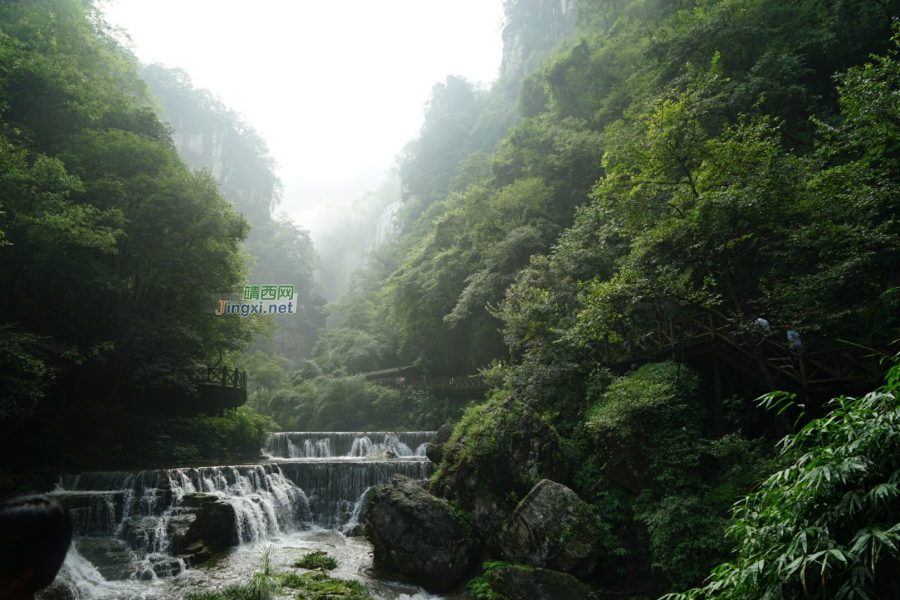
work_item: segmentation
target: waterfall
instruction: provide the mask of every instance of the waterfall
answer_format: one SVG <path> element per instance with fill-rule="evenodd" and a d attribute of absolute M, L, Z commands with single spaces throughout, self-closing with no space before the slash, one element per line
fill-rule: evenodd
<path fill-rule="evenodd" d="M 295 528 L 301 523 L 310 521 L 309 504 L 305 493 L 286 477 L 276 465 L 253 465 L 236 467 L 212 467 L 135 472 L 99 472 L 63 477 L 52 495 L 72 507 L 76 535 L 110 535 L 114 537 L 127 537 L 138 550 L 161 554 L 168 550 L 168 535 L 172 519 L 180 514 L 186 494 L 201 493 L 216 496 L 229 505 L 234 513 L 234 539 L 239 543 L 256 542 Z M 148 525 L 138 534 L 127 530 L 136 520 Z"/>
<path fill-rule="evenodd" d="M 290 432 L 274 433 L 269 436 L 264 445 L 264 453 L 272 458 L 294 459 L 299 458 L 326 458 L 341 457 L 364 458 L 380 452 L 389 451 L 400 457 L 425 457 L 425 445 L 433 438 L 436 432 Z"/>
<path fill-rule="evenodd" d="M 368 244 L 367 251 L 377 250 L 393 239 L 397 232 L 397 227 L 394 221 L 403 205 L 402 201 L 397 201 L 385 207 L 376 224 L 375 235 L 373 240 Z"/>
<path fill-rule="evenodd" d="M 359 536 L 369 488 L 387 483 L 396 473 L 418 480 L 427 480 L 435 467 L 424 455 L 425 448 L 436 432 L 289 432 L 270 434 L 263 449 L 273 460 L 264 464 L 152 470 L 137 472 L 91 472 L 62 476 L 51 496 L 66 504 L 72 516 L 76 541 L 58 578 L 74 600 L 146 597 L 146 586 L 192 574 L 191 564 L 205 562 L 216 548 L 274 541 L 323 529 Z"/>
<path fill-rule="evenodd" d="M 280 464 L 285 476 L 306 492 L 308 497 L 312 523 L 318 526 L 330 529 L 336 529 L 351 522 L 355 506 L 369 487 L 386 483 L 396 473 L 418 480 L 425 480 L 433 472 L 433 465 L 430 461 L 414 460 L 388 460 L 386 461 L 293 461 Z"/>

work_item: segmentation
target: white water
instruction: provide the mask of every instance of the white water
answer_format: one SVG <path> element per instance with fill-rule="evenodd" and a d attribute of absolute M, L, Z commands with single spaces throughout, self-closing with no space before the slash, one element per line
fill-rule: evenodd
<path fill-rule="evenodd" d="M 175 600 L 189 591 L 216 590 L 235 583 L 245 583 L 259 566 L 263 546 L 273 546 L 275 570 L 286 572 L 294 570 L 292 562 L 310 550 L 324 550 L 339 560 L 339 568 L 332 576 L 363 581 L 376 598 L 387 600 L 419 600 L 468 597 L 464 595 L 433 596 L 418 587 L 383 581 L 371 573 L 371 546 L 365 539 L 343 537 L 341 527 L 359 524 L 365 492 L 372 486 L 384 484 L 397 473 L 421 480 L 430 476 L 433 465 L 423 457 L 425 445 L 434 432 L 324 433 L 273 434 L 266 443 L 266 450 L 286 452 L 275 464 L 159 470 L 134 473 L 121 472 L 87 473 L 62 478 L 53 494 L 71 508 L 77 537 L 58 578 L 77 600 L 110 600 L 114 599 Z M 177 555 L 173 531 L 188 512 L 188 494 L 199 493 L 214 495 L 234 511 L 235 525 L 232 537 L 239 544 L 211 567 L 189 569 Z M 88 536 L 119 540 L 107 543 L 132 553 L 130 577 L 123 581 L 108 581 L 77 549 Z M 387 450 L 402 458 L 378 459 Z"/>
<path fill-rule="evenodd" d="M 271 458 L 359 458 L 371 456 L 386 452 L 392 452 L 399 457 L 425 457 L 425 447 L 437 432 L 281 432 L 271 434 L 266 441 L 264 447 L 265 454 Z"/>

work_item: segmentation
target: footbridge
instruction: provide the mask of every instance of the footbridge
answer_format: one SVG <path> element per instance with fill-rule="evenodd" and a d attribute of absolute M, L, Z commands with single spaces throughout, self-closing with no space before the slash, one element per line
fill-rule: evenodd
<path fill-rule="evenodd" d="M 601 363 L 611 368 L 670 357 L 675 358 L 711 353 L 750 376 L 764 383 L 771 389 L 805 392 L 815 389 L 830 389 L 880 383 L 892 363 L 884 359 L 897 353 L 890 349 L 891 340 L 874 341 L 870 339 L 853 343 L 820 339 L 801 333 L 802 347 L 795 350 L 788 347 L 785 334 L 766 331 L 754 322 L 741 327 L 715 310 L 696 310 L 681 319 L 658 322 L 656 327 L 630 336 L 622 342 L 606 342 L 600 347 Z"/>

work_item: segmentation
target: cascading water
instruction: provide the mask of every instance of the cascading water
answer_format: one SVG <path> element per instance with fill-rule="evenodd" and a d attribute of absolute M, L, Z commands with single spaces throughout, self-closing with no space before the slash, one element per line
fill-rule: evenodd
<path fill-rule="evenodd" d="M 375 432 L 361 433 L 295 432 L 271 434 L 263 450 L 275 462 L 253 465 L 174 469 L 138 472 L 96 472 L 62 477 L 52 495 L 67 504 L 73 517 L 77 541 L 58 578 L 74 598 L 88 600 L 126 597 L 179 598 L 182 585 L 209 585 L 189 565 L 206 560 L 210 554 L 197 555 L 196 530 L 202 518 L 218 514 L 215 527 L 202 530 L 202 537 L 217 536 L 224 546 L 238 546 L 228 559 L 246 563 L 247 548 L 262 542 L 292 546 L 290 540 L 327 534 L 354 552 L 347 561 L 369 560 L 366 541 L 345 537 L 339 532 L 359 523 L 367 489 L 387 482 L 396 473 L 422 481 L 430 475 L 434 465 L 424 457 L 424 448 L 435 432 Z M 386 590 L 385 598 L 426 598 L 421 592 L 397 593 L 395 587 Z M 101 565 L 106 555 L 124 557 L 125 570 Z"/>
<path fill-rule="evenodd" d="M 330 458 L 343 457 L 354 458 L 367 457 L 379 452 L 389 451 L 400 457 L 425 457 L 425 446 L 434 436 L 436 432 L 284 432 L 271 434 L 264 444 L 264 451 L 270 458 Z"/>
<path fill-rule="evenodd" d="M 397 226 L 395 220 L 403 206 L 402 201 L 397 201 L 385 207 L 377 221 L 373 239 L 368 242 L 366 246 L 366 253 L 377 250 L 393 239 L 397 233 Z"/>

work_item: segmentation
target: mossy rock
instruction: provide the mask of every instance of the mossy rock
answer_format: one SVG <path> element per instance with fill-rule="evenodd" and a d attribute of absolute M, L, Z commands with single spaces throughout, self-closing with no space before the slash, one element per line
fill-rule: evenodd
<path fill-rule="evenodd" d="M 559 435 L 534 410 L 512 397 L 495 398 L 484 404 L 468 410 L 445 445 L 441 463 L 431 482 L 431 490 L 438 496 L 448 500 L 473 517 L 473 524 L 479 536 L 486 539 L 515 507 L 518 498 L 523 498 L 539 480 L 546 479 L 566 483 L 569 478 L 561 451 Z"/>
<path fill-rule="evenodd" d="M 590 588 L 571 575 L 555 571 L 540 568 L 524 569 L 514 566 L 506 566 L 493 573 L 490 577 L 490 587 L 493 592 L 502 596 L 509 600 L 597 600 L 597 597 Z"/>
<path fill-rule="evenodd" d="M 527 495 L 501 526 L 498 537 L 500 546 L 505 556 L 510 560 L 530 566 L 555 570 L 582 576 L 591 572 L 599 558 L 597 542 L 603 535 L 597 526 L 590 508 L 570 489 L 560 484 L 547 480 L 542 480 Z"/>
<path fill-rule="evenodd" d="M 376 563 L 404 575 L 425 588 L 438 591 L 447 589 L 461 578 L 474 556 L 478 545 L 465 524 L 447 502 L 430 495 L 417 481 L 395 474 L 390 482 L 378 491 L 367 515 L 368 532 L 374 547 Z"/>

